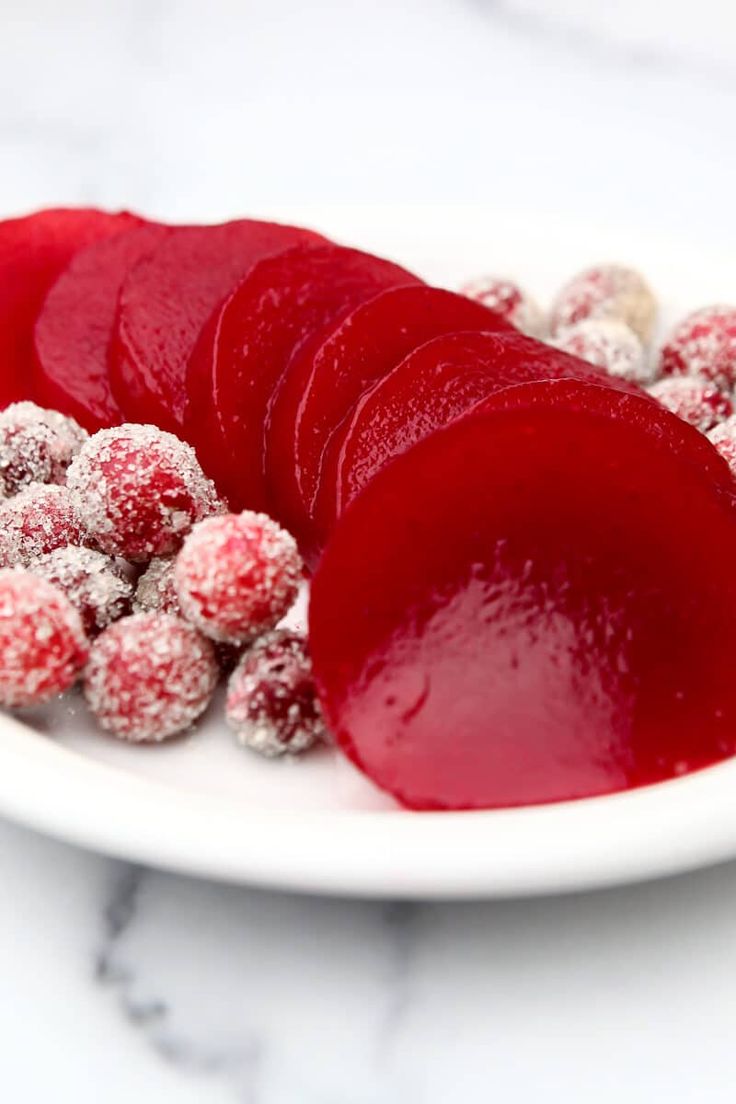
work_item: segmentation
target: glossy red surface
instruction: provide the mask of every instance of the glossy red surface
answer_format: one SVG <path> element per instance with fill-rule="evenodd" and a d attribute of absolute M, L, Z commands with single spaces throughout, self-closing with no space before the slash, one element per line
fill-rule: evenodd
<path fill-rule="evenodd" d="M 736 518 L 732 493 L 671 448 L 679 425 L 673 417 L 667 443 L 643 424 L 599 413 L 597 386 L 549 383 L 515 388 L 517 407 L 470 415 L 421 442 L 379 473 L 339 521 L 312 584 L 310 636 L 315 673 L 329 724 L 345 751 L 377 784 L 411 807 L 454 809 L 522 805 L 603 794 L 659 781 L 711 764 L 736 752 L 736 681 L 732 678 L 736 641 Z M 559 385 L 578 395 L 573 404 L 549 401 L 549 391 Z M 683 453 L 690 448 L 691 431 L 683 425 Z M 591 409 L 586 409 L 585 390 L 596 393 Z"/>
<path fill-rule="evenodd" d="M 205 366 L 198 374 L 209 374 L 213 381 L 213 403 L 227 448 L 215 468 L 210 464 L 216 457 L 199 450 L 234 507 L 270 508 L 265 475 L 265 429 L 273 396 L 294 350 L 314 333 L 334 324 L 359 303 L 387 287 L 410 283 L 415 278 L 395 264 L 355 250 L 328 245 L 293 249 L 257 264 L 222 306 L 215 325 L 207 328 L 208 345 L 197 347 L 197 359 L 205 358 Z M 271 455 L 275 469 L 292 464 L 289 456 Z"/>
<path fill-rule="evenodd" d="M 180 227 L 172 231 L 155 251 L 138 262 L 129 272 L 121 288 L 117 323 L 111 352 L 110 375 L 113 393 L 127 420 L 153 424 L 178 433 L 181 429 L 185 409 L 187 364 L 200 330 L 216 306 L 257 261 L 303 242 L 322 240 L 318 235 L 306 230 L 249 219 L 211 226 Z"/>
<path fill-rule="evenodd" d="M 297 526 L 297 536 L 310 528 L 308 520 L 318 488 L 322 455 L 329 438 L 364 392 L 416 347 L 442 334 L 464 330 L 514 331 L 509 324 L 477 302 L 451 292 L 429 287 L 413 287 L 391 290 L 356 309 L 330 336 L 306 365 L 300 365 L 302 398 L 299 406 L 294 437 L 294 466 L 302 503 L 301 525 Z"/>
<path fill-rule="evenodd" d="M 386 463 L 431 433 L 463 415 L 481 401 L 503 388 L 536 380 L 564 378 L 586 379 L 637 395 L 640 401 L 653 405 L 642 390 L 609 376 L 587 363 L 519 333 L 462 333 L 441 336 L 415 350 L 361 398 L 350 416 L 335 433 L 323 461 L 319 499 L 322 523 L 328 530 L 345 507 Z"/>
<path fill-rule="evenodd" d="M 143 257 L 151 253 L 169 231 L 165 227 L 153 224 L 138 227 L 80 250 L 49 291 L 34 327 L 34 391 L 39 402 L 74 417 L 91 432 L 123 422 L 123 415 L 111 392 L 108 370 L 108 357 L 116 316 L 120 288 L 129 270 Z"/>
<path fill-rule="evenodd" d="M 81 209 L 50 209 L 25 217 L 0 222 L 0 380 L 0 409 L 15 401 L 33 397 L 33 365 L 32 330 L 46 293 L 77 251 L 94 242 L 122 232 L 141 222 L 135 216 L 125 212 L 115 214 L 97 210 Z"/>

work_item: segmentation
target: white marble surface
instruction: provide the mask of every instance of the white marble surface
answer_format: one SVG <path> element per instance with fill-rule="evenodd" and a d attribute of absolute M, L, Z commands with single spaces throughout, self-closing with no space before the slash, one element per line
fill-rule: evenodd
<path fill-rule="evenodd" d="M 579 1103 L 731 1102 L 736 1000 L 736 865 L 648 887 L 548 902 L 404 906 L 309 900 L 209 885 L 125 867 L 1 825 L 0 858 L 4 895 L 0 918 L 0 1031 L 4 1095 L 10 1100 L 283 1104 L 405 1104 L 566 1101 Z M 53 201 L 126 204 L 166 216 L 224 215 L 311 200 L 482 199 L 517 208 L 585 213 L 727 245 L 734 238 L 736 66 L 736 20 L 730 0 L 670 1 L 634 0 L 607 5 L 575 0 L 212 0 L 119 0 L 110 3 L 3 0 L 0 4 L 0 210 L 10 213 Z"/>

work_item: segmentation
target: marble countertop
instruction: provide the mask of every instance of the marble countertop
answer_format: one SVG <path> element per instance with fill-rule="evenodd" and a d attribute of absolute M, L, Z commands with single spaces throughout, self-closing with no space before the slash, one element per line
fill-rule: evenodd
<path fill-rule="evenodd" d="M 736 999 L 736 864 L 650 886 L 558 900 L 498 904 L 406 905 L 317 900 L 222 887 L 128 867 L 0 823 L 0 864 L 5 892 L 0 918 L 0 1033 L 6 1097 L 25 1102 L 340 1104 L 539 1103 L 731 1102 Z M 223 216 L 289 203 L 404 199 L 470 201 L 611 219 L 722 245 L 733 241 L 736 162 L 733 152 L 736 17 L 730 0 L 670 1 L 665 25 L 656 0 L 623 0 L 609 6 L 577 0 L 256 0 L 115 0 L 105 5 L 88 0 L 5 0 L 0 9 L 0 210 L 9 213 L 59 201 L 124 204 L 168 217 Z"/>

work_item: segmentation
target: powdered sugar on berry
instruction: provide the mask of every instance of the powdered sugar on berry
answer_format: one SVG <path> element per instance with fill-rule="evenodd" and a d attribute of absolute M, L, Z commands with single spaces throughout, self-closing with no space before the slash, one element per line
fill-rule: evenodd
<path fill-rule="evenodd" d="M 92 637 L 112 623 L 130 612 L 133 588 L 120 566 L 103 554 L 87 548 L 69 546 L 54 551 L 41 557 L 30 565 L 31 570 L 62 590 L 81 615 L 85 631 Z"/>
<path fill-rule="evenodd" d="M 85 675 L 84 693 L 88 703 L 103 729 L 115 736 L 133 742 L 159 742 L 187 730 L 207 707 L 217 682 L 219 672 L 212 643 L 178 617 L 153 613 L 135 615 L 121 620 L 107 628 L 93 644 Z"/>
<path fill-rule="evenodd" d="M 29 564 L 40 556 L 67 545 L 81 545 L 88 542 L 87 534 L 66 487 L 53 484 L 34 484 L 0 504 L 0 567 Z"/>
<path fill-rule="evenodd" d="M 195 526 L 177 558 L 174 571 L 175 583 L 184 616 L 214 640 L 235 643 L 245 643 L 275 626 L 295 602 L 302 573 L 302 562 L 294 539 L 267 515 L 246 511 L 208 519 Z"/>
<path fill-rule="evenodd" d="M 733 401 L 728 396 L 711 383 L 699 379 L 687 377 L 671 377 L 652 384 L 648 389 L 649 393 L 672 412 L 705 434 L 734 413 Z"/>
<path fill-rule="evenodd" d="M 590 268 L 576 275 L 561 291 L 552 307 L 550 323 L 552 332 L 556 333 L 587 318 L 616 318 L 626 323 L 646 345 L 651 338 L 657 311 L 657 304 L 653 293 L 641 274 L 633 269 L 618 264 L 606 264 Z"/>
<path fill-rule="evenodd" d="M 230 678 L 226 706 L 226 718 L 241 745 L 270 758 L 286 755 L 297 755 L 328 738 L 315 687 L 305 638 L 300 634 L 287 630 L 276 630 L 259 639 L 244 656 Z"/>
<path fill-rule="evenodd" d="M 157 612 L 176 614 L 182 613 L 174 582 L 174 569 L 175 559 L 171 557 L 159 557 L 152 560 L 138 580 L 134 601 L 134 611 L 138 613 Z"/>
<path fill-rule="evenodd" d="M 590 318 L 560 330 L 551 343 L 556 347 L 607 371 L 611 375 L 644 385 L 654 381 L 655 371 L 640 340 L 630 327 L 620 320 L 613 318 Z"/>
<path fill-rule="evenodd" d="M 736 478 L 736 415 L 733 415 L 707 433 L 708 438 L 716 449 L 726 461 Z"/>
<path fill-rule="evenodd" d="M 535 301 L 513 281 L 488 275 L 464 284 L 460 293 L 479 302 L 502 317 L 524 333 L 534 337 L 543 337 L 546 331 L 546 320 L 542 311 Z"/>
<path fill-rule="evenodd" d="M 104 552 L 138 562 L 175 552 L 194 523 L 223 509 L 214 486 L 205 476 L 191 447 L 174 436 L 153 426 L 128 424 L 98 432 L 89 439 L 68 471 L 68 485 L 84 523 Z"/>
<path fill-rule="evenodd" d="M 663 346 L 660 355 L 660 370 L 663 375 L 689 375 L 712 381 L 725 390 L 732 390 L 736 385 L 736 307 L 725 305 L 716 305 L 701 309 L 689 315 L 677 325 Z"/>
<path fill-rule="evenodd" d="M 0 570 L 0 705 L 13 708 L 41 703 L 63 693 L 73 685 L 86 661 L 88 650 L 80 616 L 63 593 L 44 579 L 21 569 Z"/>
<path fill-rule="evenodd" d="M 88 435 L 76 421 L 57 412 L 44 409 L 31 402 L 25 401 L 10 405 L 0 413 L 0 488 L 3 496 L 10 496 L 33 483 L 63 483 L 71 460 L 81 447 Z"/>

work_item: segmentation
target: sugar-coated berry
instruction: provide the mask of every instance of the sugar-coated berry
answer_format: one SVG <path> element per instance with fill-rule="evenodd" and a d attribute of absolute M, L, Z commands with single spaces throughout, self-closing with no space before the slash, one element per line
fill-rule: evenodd
<path fill-rule="evenodd" d="M 113 622 L 130 613 L 133 587 L 123 570 L 115 561 L 102 553 L 83 547 L 67 546 L 42 556 L 30 565 L 31 570 L 62 590 L 80 614 L 86 634 L 92 638 Z"/>
<path fill-rule="evenodd" d="M 109 625 L 93 644 L 85 673 L 84 692 L 88 705 L 104 730 L 121 739 L 136 743 L 161 742 L 188 729 L 207 707 L 217 682 L 219 672 L 212 643 L 181 619 L 172 615 L 152 613 L 133 615 Z"/>
<path fill-rule="evenodd" d="M 229 680 L 226 704 L 226 718 L 240 744 L 268 757 L 302 753 L 327 738 L 325 726 L 315 687 L 306 641 L 302 635 L 289 630 L 274 630 L 261 638 L 245 653 Z"/>
<path fill-rule="evenodd" d="M 553 333 L 589 318 L 615 318 L 627 324 L 645 345 L 650 341 L 657 313 L 657 303 L 652 291 L 640 273 L 633 269 L 616 264 L 594 266 L 578 274 L 563 287 L 553 304 L 550 322 Z"/>
<path fill-rule="evenodd" d="M 0 413 L 0 488 L 3 497 L 8 497 L 33 483 L 64 483 L 69 464 L 87 438 L 87 433 L 76 421 L 55 411 L 45 409 L 28 400 L 10 405 Z"/>
<path fill-rule="evenodd" d="M 507 279 L 491 276 L 486 276 L 469 282 L 460 289 L 462 294 L 481 303 L 502 317 L 524 333 L 534 337 L 543 337 L 546 331 L 546 321 L 542 311 L 535 301 L 514 282 Z"/>
<path fill-rule="evenodd" d="M 672 412 L 705 434 L 735 413 L 732 399 L 720 390 L 712 383 L 692 377 L 672 377 L 657 381 L 648 388 L 649 393 Z"/>
<path fill-rule="evenodd" d="M 15 708 L 42 703 L 68 690 L 77 679 L 87 659 L 88 646 L 79 614 L 61 591 L 43 578 L 22 569 L 0 569 L 0 705 Z"/>
<path fill-rule="evenodd" d="M 701 309 L 689 315 L 676 326 L 663 345 L 660 355 L 660 371 L 662 375 L 688 375 L 710 380 L 726 390 L 732 390 L 736 385 L 736 306 L 717 305 Z"/>
<path fill-rule="evenodd" d="M 67 488 L 56 484 L 34 484 L 0 504 L 0 567 L 19 565 L 28 565 L 40 556 L 68 545 L 81 545 L 88 542 L 88 537 Z"/>
<path fill-rule="evenodd" d="M 607 371 L 611 375 L 644 385 L 654 381 L 653 367 L 640 340 L 627 324 L 615 318 L 587 319 L 559 331 L 553 342 L 556 347 Z"/>
<path fill-rule="evenodd" d="M 159 557 L 152 560 L 138 580 L 134 601 L 134 612 L 140 613 L 160 612 L 181 615 L 181 609 L 174 582 L 175 557 Z"/>
<path fill-rule="evenodd" d="M 302 571 L 302 562 L 293 538 L 267 515 L 247 511 L 207 519 L 194 527 L 177 558 L 174 573 L 176 587 L 183 615 L 214 640 L 235 643 L 244 643 L 273 628 L 288 611 L 296 598 Z"/>
<path fill-rule="evenodd" d="M 732 415 L 707 433 L 707 437 L 716 449 L 726 461 L 736 478 L 736 415 Z"/>
<path fill-rule="evenodd" d="M 97 432 L 88 440 L 69 468 L 67 482 L 83 522 L 101 549 L 110 555 L 118 555 L 132 562 L 142 562 L 176 551 L 194 523 L 216 512 L 221 508 L 214 486 L 203 473 L 192 448 L 173 435 L 151 426 L 127 424 Z"/>

